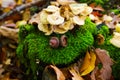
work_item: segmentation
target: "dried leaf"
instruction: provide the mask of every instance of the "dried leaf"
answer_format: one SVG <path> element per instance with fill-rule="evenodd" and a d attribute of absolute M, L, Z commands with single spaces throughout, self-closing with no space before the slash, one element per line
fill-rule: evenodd
<path fill-rule="evenodd" d="M 30 14 L 30 10 L 28 9 L 26 9 L 23 14 L 23 20 L 28 21 L 30 19 L 31 15 Z"/>
<path fill-rule="evenodd" d="M 1 80 L 2 76 L 3 77 L 2 73 L 4 72 L 3 66 L 4 65 L 0 64 L 0 80 Z"/>
<path fill-rule="evenodd" d="M 40 13 L 33 15 L 29 21 L 29 24 L 38 24 L 40 21 L 39 15 Z"/>
<path fill-rule="evenodd" d="M 103 50 L 98 48 L 98 49 L 95 50 L 97 57 L 100 61 L 102 64 L 102 68 L 100 70 L 96 70 L 98 71 L 94 74 L 97 75 L 96 77 L 95 75 L 96 80 L 110 80 L 112 72 L 111 65 L 112 67 L 113 63 L 110 57 L 108 56 L 107 51 Z"/>
<path fill-rule="evenodd" d="M 23 2 L 22 1 L 24 0 L 17 0 L 17 5 L 21 5 Z"/>
<path fill-rule="evenodd" d="M 111 29 L 115 29 L 115 25 L 118 23 L 120 23 L 120 16 L 118 16 L 114 15 L 112 21 L 110 22 L 105 22 L 106 25 Z"/>
<path fill-rule="evenodd" d="M 70 70 L 69 70 L 72 75 L 73 75 L 72 80 L 84 80 L 80 75 L 80 74 L 76 72 L 72 67 Z"/>
<path fill-rule="evenodd" d="M 82 65 L 80 69 L 80 72 L 82 72 L 88 68 L 90 64 L 90 61 L 91 57 L 88 51 L 87 51 Z"/>
<path fill-rule="evenodd" d="M 96 56 L 94 52 L 95 51 L 90 51 L 90 53 L 89 53 L 91 58 L 90 59 L 90 64 L 89 64 L 87 69 L 86 69 L 81 73 L 81 77 L 82 76 L 89 74 L 95 67 Z"/>
<path fill-rule="evenodd" d="M 120 34 L 120 23 L 118 23 L 115 25 L 115 29 L 117 33 L 118 31 Z"/>
<path fill-rule="evenodd" d="M 88 5 L 94 9 L 92 10 L 103 11 L 105 10 L 101 7 L 103 6 L 98 5 L 95 3 L 90 3 L 92 4 Z"/>
<path fill-rule="evenodd" d="M 15 7 L 16 3 L 14 0 L 2 0 L 1 5 L 1 6 L 5 8 L 10 7 L 8 8 L 13 9 Z"/>
<path fill-rule="evenodd" d="M 11 9 L 8 7 L 2 10 L 4 11 L 2 12 L 6 13 L 10 11 Z"/>
<path fill-rule="evenodd" d="M 15 29 L 9 28 L 2 26 L 0 28 L 0 34 L 6 37 L 16 41 L 17 43 L 18 41 L 18 33 L 19 29 Z"/>
<path fill-rule="evenodd" d="M 65 77 L 61 71 L 61 70 L 56 67 L 57 66 L 49 65 L 51 66 L 47 66 L 44 71 L 43 74 L 42 80 L 65 80 Z"/>
<path fill-rule="evenodd" d="M 95 16 L 101 17 L 103 15 L 98 11 L 94 11 L 91 13 Z"/>

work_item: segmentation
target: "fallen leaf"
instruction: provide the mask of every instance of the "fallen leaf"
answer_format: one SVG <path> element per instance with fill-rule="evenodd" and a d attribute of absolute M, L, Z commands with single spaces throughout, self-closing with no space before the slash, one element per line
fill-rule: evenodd
<path fill-rule="evenodd" d="M 98 58 L 101 64 L 102 64 L 102 68 L 101 69 L 97 68 L 94 68 L 96 69 L 92 72 L 91 77 L 92 78 L 94 79 L 92 80 L 110 80 L 112 72 L 112 68 L 110 67 L 114 64 L 113 63 L 111 59 L 107 53 L 107 51 L 99 48 L 95 49 L 95 54 L 96 52 L 97 60 Z"/>
<path fill-rule="evenodd" d="M 49 66 L 47 66 L 43 72 L 43 75 L 42 80 L 65 80 L 65 77 L 61 70 L 55 66 L 51 65 Z"/>
<path fill-rule="evenodd" d="M 4 27 L 6 26 L 1 26 L 0 29 L 0 35 L 4 36 L 8 38 L 16 41 L 17 43 L 18 41 L 18 33 L 19 29 L 15 29 Z"/>
<path fill-rule="evenodd" d="M 98 11 L 94 11 L 91 13 L 95 16 L 102 17 L 102 14 Z"/>
<path fill-rule="evenodd" d="M 0 64 L 0 80 L 3 78 L 3 74 L 2 74 L 4 71 L 3 66 L 4 65 Z"/>
<path fill-rule="evenodd" d="M 80 72 L 82 72 L 88 68 L 90 64 L 90 61 L 91 57 L 88 51 L 87 51 L 82 65 L 80 69 Z"/>
<path fill-rule="evenodd" d="M 28 21 L 30 19 L 31 15 L 30 14 L 30 10 L 28 9 L 26 9 L 23 14 L 23 20 Z"/>
<path fill-rule="evenodd" d="M 91 3 L 89 6 L 93 8 L 93 10 L 102 11 L 106 11 L 101 7 L 103 6 L 98 5 L 95 3 Z"/>
<path fill-rule="evenodd" d="M 115 29 L 115 25 L 118 23 L 120 23 L 120 16 L 114 15 L 112 21 L 110 22 L 105 22 L 106 25 L 111 29 Z"/>
<path fill-rule="evenodd" d="M 73 75 L 72 80 L 84 80 L 80 75 L 80 74 L 76 72 L 72 67 L 70 70 L 69 70 L 72 75 Z"/>
<path fill-rule="evenodd" d="M 88 74 L 93 70 L 94 70 L 95 66 L 96 56 L 94 52 L 95 51 L 90 51 L 90 54 L 89 52 L 91 59 L 90 60 L 90 64 L 89 64 L 87 69 L 84 70 L 81 74 L 81 76 L 84 76 Z"/>
<path fill-rule="evenodd" d="M 4 9 L 5 8 L 10 7 L 8 8 L 13 9 L 15 7 L 16 3 L 14 0 L 2 0 L 1 5 Z"/>
<path fill-rule="evenodd" d="M 115 25 L 115 29 L 117 33 L 118 31 L 120 34 L 120 23 L 118 23 Z"/>
<path fill-rule="evenodd" d="M 6 47 L 2 47 L 0 55 L 0 63 L 4 63 L 4 62 L 6 59 L 7 54 L 6 51 Z"/>
<path fill-rule="evenodd" d="M 21 5 L 23 0 L 17 0 L 17 5 Z"/>

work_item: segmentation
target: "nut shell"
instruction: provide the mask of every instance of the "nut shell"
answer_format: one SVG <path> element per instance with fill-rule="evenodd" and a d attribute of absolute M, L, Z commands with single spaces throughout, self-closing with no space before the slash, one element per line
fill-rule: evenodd
<path fill-rule="evenodd" d="M 49 45 L 53 48 L 58 48 L 59 44 L 59 39 L 56 37 L 51 37 L 50 42 L 49 40 Z"/>

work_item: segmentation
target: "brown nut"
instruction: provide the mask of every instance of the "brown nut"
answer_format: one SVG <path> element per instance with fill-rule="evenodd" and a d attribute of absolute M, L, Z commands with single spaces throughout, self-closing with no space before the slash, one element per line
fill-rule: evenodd
<path fill-rule="evenodd" d="M 50 42 L 49 40 L 49 45 L 53 48 L 58 48 L 59 44 L 59 39 L 56 37 L 51 37 Z"/>
<path fill-rule="evenodd" d="M 67 45 L 67 36 L 66 35 L 62 35 L 60 39 L 61 45 L 61 46 L 66 47 Z"/>

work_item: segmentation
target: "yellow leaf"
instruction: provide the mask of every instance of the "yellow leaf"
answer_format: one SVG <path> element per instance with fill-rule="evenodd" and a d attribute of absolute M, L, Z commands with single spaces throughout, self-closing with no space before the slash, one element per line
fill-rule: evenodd
<path fill-rule="evenodd" d="M 8 6 L 7 8 L 3 9 L 3 12 L 9 12 L 11 10 Z"/>
<path fill-rule="evenodd" d="M 89 67 L 81 73 L 81 77 L 82 76 L 89 74 L 95 67 L 96 56 L 94 52 L 92 51 L 90 51 L 91 60 L 90 61 Z"/>
<path fill-rule="evenodd" d="M 80 69 L 80 72 L 82 72 L 88 68 L 90 64 L 90 61 L 91 57 L 88 51 L 87 51 L 82 65 Z"/>
<path fill-rule="evenodd" d="M 17 5 L 21 5 L 22 4 L 22 0 L 18 0 L 17 3 Z"/>
<path fill-rule="evenodd" d="M 29 20 L 31 16 L 30 15 L 30 10 L 28 9 L 27 8 L 23 14 L 23 18 L 26 22 L 27 21 Z"/>

